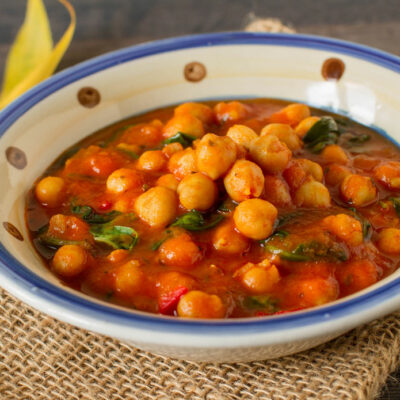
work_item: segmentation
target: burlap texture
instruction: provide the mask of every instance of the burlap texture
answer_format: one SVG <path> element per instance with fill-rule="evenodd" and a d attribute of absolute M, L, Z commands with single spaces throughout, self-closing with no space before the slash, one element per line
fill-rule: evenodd
<path fill-rule="evenodd" d="M 304 400 L 371 399 L 375 397 L 389 374 L 398 365 L 400 350 L 400 312 L 357 329 L 329 343 L 299 354 L 269 361 L 231 364 L 217 364 L 179 361 L 141 351 L 107 337 L 100 336 L 55 320 L 33 309 L 0 290 L 0 400 L 68 400 L 185 399 L 191 400 L 254 399 Z"/>

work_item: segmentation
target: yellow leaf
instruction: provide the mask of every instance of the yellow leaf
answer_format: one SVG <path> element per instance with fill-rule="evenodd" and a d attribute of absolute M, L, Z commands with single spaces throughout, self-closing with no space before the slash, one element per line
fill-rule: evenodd
<path fill-rule="evenodd" d="M 59 0 L 67 9 L 71 18 L 69 26 L 55 47 L 53 48 L 48 18 L 42 0 L 28 0 L 27 10 L 25 20 L 10 51 L 6 65 L 6 70 L 3 85 L 3 90 L 0 97 L 0 109 L 18 97 L 27 90 L 52 75 L 69 45 L 74 33 L 76 21 L 75 12 L 70 3 L 66 0 Z"/>

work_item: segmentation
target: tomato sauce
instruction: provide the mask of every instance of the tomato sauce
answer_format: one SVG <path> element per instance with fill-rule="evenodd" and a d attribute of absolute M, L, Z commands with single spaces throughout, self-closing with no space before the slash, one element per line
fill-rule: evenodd
<path fill-rule="evenodd" d="M 34 184 L 27 197 L 26 220 L 33 244 L 47 265 L 67 286 L 112 303 L 148 312 L 195 318 L 231 318 L 269 315 L 322 305 L 366 288 L 397 270 L 400 254 L 400 153 L 396 146 L 375 131 L 339 115 L 278 100 L 258 99 L 227 103 L 206 102 L 200 107 L 193 103 L 157 110 L 116 123 L 89 136 L 60 155 Z"/>

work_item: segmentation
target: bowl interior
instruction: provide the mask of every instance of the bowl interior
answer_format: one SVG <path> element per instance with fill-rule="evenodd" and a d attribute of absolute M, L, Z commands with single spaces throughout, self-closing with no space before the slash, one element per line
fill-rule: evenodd
<path fill-rule="evenodd" d="M 373 50 L 353 48 L 327 41 L 320 43 L 312 38 L 280 35 L 233 35 L 220 43 L 210 35 L 202 40 L 177 39 L 132 48 L 101 57 L 68 70 L 43 83 L 0 114 L 0 155 L 0 180 L 2 184 L 2 195 L 0 199 L 0 221 L 12 224 L 0 228 L 1 245 L 18 261 L 41 278 L 66 291 L 72 290 L 63 286 L 44 266 L 30 243 L 24 219 L 25 198 L 32 183 L 61 152 L 84 137 L 97 130 L 127 117 L 150 110 L 186 101 L 200 101 L 206 99 L 230 99 L 264 97 L 297 101 L 344 114 L 364 124 L 379 128 L 395 141 L 400 141 L 400 132 L 397 126 L 400 109 L 400 84 L 398 64 Z M 333 57 L 340 59 L 344 65 L 344 72 L 339 80 L 325 80 L 321 71 L 326 60 Z M 85 86 L 95 89 L 101 96 L 100 103 L 90 108 L 82 105 L 78 98 L 78 91 Z M 400 275 L 399 271 L 377 284 L 382 285 Z M 14 228 L 21 234 L 23 241 L 11 234 Z M 25 155 L 26 167 L 17 163 Z M 10 157 L 10 147 L 15 152 Z M 74 292 L 78 296 L 85 297 L 85 295 Z"/>

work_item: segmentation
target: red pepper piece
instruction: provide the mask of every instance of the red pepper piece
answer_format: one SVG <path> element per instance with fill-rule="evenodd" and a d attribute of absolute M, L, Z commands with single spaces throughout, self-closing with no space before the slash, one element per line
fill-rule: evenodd
<path fill-rule="evenodd" d="M 160 313 L 166 315 L 172 315 L 175 310 L 181 296 L 188 292 L 188 288 L 183 286 L 178 286 L 173 290 L 166 293 L 160 295 L 158 300 L 159 310 Z"/>
<path fill-rule="evenodd" d="M 111 202 L 107 200 L 103 200 L 100 204 L 98 208 L 103 211 L 110 209 L 112 207 L 112 203 Z"/>

